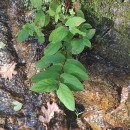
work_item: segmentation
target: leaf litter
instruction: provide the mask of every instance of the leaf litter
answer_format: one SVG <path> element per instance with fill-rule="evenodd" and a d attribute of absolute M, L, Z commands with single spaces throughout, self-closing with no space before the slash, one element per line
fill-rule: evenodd
<path fill-rule="evenodd" d="M 50 103 L 50 101 L 49 103 L 48 101 L 46 106 L 42 106 L 41 109 L 42 113 L 44 114 L 39 116 L 39 119 L 43 124 L 47 129 L 47 127 L 50 121 L 54 116 L 54 112 L 58 112 L 59 114 L 60 110 L 58 106 L 55 102 Z"/>
<path fill-rule="evenodd" d="M 16 72 L 15 69 L 17 63 L 13 61 L 14 62 L 9 63 L 11 64 L 6 64 L 0 68 L 0 73 L 1 77 L 7 79 L 11 80 L 11 79 L 14 77 L 12 76 L 17 74 L 17 70 Z"/>

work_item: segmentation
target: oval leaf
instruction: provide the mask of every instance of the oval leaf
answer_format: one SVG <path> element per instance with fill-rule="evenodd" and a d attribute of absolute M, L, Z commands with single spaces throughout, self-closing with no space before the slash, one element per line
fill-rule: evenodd
<path fill-rule="evenodd" d="M 31 78 L 33 82 L 38 82 L 44 79 L 49 78 L 54 79 L 58 79 L 59 74 L 57 72 L 53 72 L 52 70 L 52 72 L 47 70 L 43 72 L 41 72 L 37 74 Z"/>
<path fill-rule="evenodd" d="M 60 100 L 65 106 L 67 108 L 72 111 L 76 110 L 75 109 L 75 102 L 74 97 L 70 89 L 64 84 L 60 83 L 59 88 L 57 91 L 57 95 Z"/>
<path fill-rule="evenodd" d="M 48 55 L 52 55 L 56 53 L 62 46 L 63 45 L 59 42 L 60 43 L 50 43 L 48 47 L 44 50 L 44 54 L 47 56 Z"/>
<path fill-rule="evenodd" d="M 46 79 L 42 80 L 37 83 L 30 88 L 30 90 L 34 91 L 35 92 L 51 92 L 57 89 L 58 87 L 57 81 L 53 79 Z"/>
<path fill-rule="evenodd" d="M 79 26 L 80 24 L 86 21 L 86 20 L 80 17 L 73 17 L 69 18 L 65 24 L 66 26 L 73 27 Z"/>
<path fill-rule="evenodd" d="M 83 44 L 88 47 L 91 48 L 91 43 L 89 39 L 85 38 L 83 40 Z"/>
<path fill-rule="evenodd" d="M 95 34 L 96 30 L 94 29 L 88 29 L 90 30 L 86 30 L 86 36 L 84 36 L 88 39 L 92 39 L 92 38 Z"/>
<path fill-rule="evenodd" d="M 64 55 L 63 55 L 60 53 L 56 53 L 56 54 L 48 56 L 45 56 L 41 58 L 37 63 L 36 61 L 36 66 L 39 68 L 45 68 L 49 66 L 51 64 L 59 63 L 63 62 L 65 58 Z"/>
<path fill-rule="evenodd" d="M 61 42 L 67 35 L 68 33 L 68 29 L 63 26 L 61 26 L 59 27 L 52 31 L 52 32 L 49 37 L 49 41 L 51 41 L 53 43 Z"/>
<path fill-rule="evenodd" d="M 77 66 L 73 64 L 66 63 L 64 67 L 64 72 L 70 74 L 71 74 L 77 77 L 78 79 L 83 80 L 87 80 L 88 78 L 88 74 L 82 70 L 82 69 Z"/>
<path fill-rule="evenodd" d="M 42 6 L 42 0 L 31 0 L 32 5 L 36 8 L 38 9 L 39 8 Z"/>
<path fill-rule="evenodd" d="M 48 79 L 49 78 L 57 80 L 58 78 L 60 70 L 61 72 L 62 66 L 63 65 L 55 65 L 49 68 L 45 71 L 39 73 L 33 76 L 31 79 L 33 82 L 38 82 L 44 79 Z"/>
<path fill-rule="evenodd" d="M 35 18 L 34 23 L 38 26 L 43 27 L 45 24 L 45 15 L 43 11 L 40 11 L 35 14 Z"/>
<path fill-rule="evenodd" d="M 69 87 L 70 90 L 75 91 L 83 91 L 84 89 L 82 84 L 75 76 L 65 73 L 64 72 L 61 76 L 61 78 L 65 84 Z"/>
<path fill-rule="evenodd" d="M 81 53 L 84 49 L 84 46 L 83 41 L 78 39 L 75 39 L 71 41 L 72 49 L 72 54 L 77 54 Z"/>
<path fill-rule="evenodd" d="M 73 59 L 67 59 L 67 62 L 65 63 L 73 64 L 77 66 L 83 70 L 85 72 L 86 72 L 86 68 L 77 60 Z"/>
<path fill-rule="evenodd" d="M 18 34 L 18 36 L 17 41 L 20 42 L 25 41 L 28 37 L 30 32 L 31 31 L 22 29 Z"/>

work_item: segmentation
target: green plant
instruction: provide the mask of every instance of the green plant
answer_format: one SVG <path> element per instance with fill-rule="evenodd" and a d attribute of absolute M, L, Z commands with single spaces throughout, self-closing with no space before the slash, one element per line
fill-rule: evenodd
<path fill-rule="evenodd" d="M 25 24 L 20 32 L 19 32 L 17 41 L 21 42 L 24 41 L 30 36 L 34 36 L 40 42 L 44 42 L 44 36 L 43 32 L 45 27 L 52 26 L 51 30 L 48 30 L 48 32 L 51 32 L 49 36 L 49 42 L 48 46 L 44 49 L 44 55 L 37 63 L 36 61 L 36 66 L 42 70 L 45 69 L 31 78 L 35 84 L 29 89 L 36 92 L 49 92 L 56 91 L 56 93 L 61 102 L 70 110 L 73 111 L 75 110 L 75 101 L 73 96 L 72 91 L 83 91 L 84 89 L 83 84 L 80 82 L 88 79 L 88 75 L 85 68 L 79 61 L 74 59 L 73 56 L 79 54 L 83 51 L 85 47 L 91 47 L 90 39 L 92 38 L 95 33 L 95 31 L 89 23 L 85 23 L 84 15 L 80 8 L 76 9 L 72 5 L 75 0 L 70 1 L 68 5 L 61 0 L 44 0 L 46 1 L 38 0 L 31 0 L 31 3 L 34 9 L 34 15 L 35 17 L 33 22 Z"/>
<path fill-rule="evenodd" d="M 32 10 L 31 0 L 23 0 L 23 4 L 25 8 L 26 7 L 28 10 Z"/>
<path fill-rule="evenodd" d="M 80 114 L 81 115 L 83 112 L 79 112 L 77 111 L 79 110 L 75 109 L 76 120 L 78 120 Z"/>

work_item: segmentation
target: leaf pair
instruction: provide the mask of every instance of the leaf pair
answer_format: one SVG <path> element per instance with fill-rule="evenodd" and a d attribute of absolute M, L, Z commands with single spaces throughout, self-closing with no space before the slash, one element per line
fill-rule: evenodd
<path fill-rule="evenodd" d="M 73 95 L 71 91 L 81 91 L 84 89 L 82 84 L 80 81 L 80 80 L 84 80 L 88 79 L 88 75 L 86 74 L 86 70 L 82 64 L 80 62 L 73 59 L 67 59 L 67 60 L 64 66 L 60 64 L 59 63 L 54 65 L 50 67 L 46 70 L 42 72 L 41 72 L 36 75 L 32 77 L 32 81 L 36 83 L 31 88 L 32 91 L 39 92 L 49 92 L 56 91 L 58 97 L 65 106 L 69 109 L 73 111 L 74 111 L 75 105 L 74 99 Z M 53 61 L 49 59 L 48 58 L 49 62 L 47 60 L 45 57 L 46 60 L 40 61 L 42 66 L 41 65 L 42 69 L 45 63 L 46 66 L 46 63 L 50 63 L 57 62 L 53 56 Z M 52 55 L 54 56 L 58 55 L 56 54 L 57 55 Z M 60 70 L 63 70 L 63 73 L 62 71 Z M 60 73 L 62 72 L 62 74 Z"/>

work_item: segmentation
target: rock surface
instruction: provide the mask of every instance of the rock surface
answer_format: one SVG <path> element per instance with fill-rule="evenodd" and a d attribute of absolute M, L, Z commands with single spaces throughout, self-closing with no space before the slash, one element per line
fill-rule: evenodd
<path fill-rule="evenodd" d="M 115 0 L 104 0 L 106 1 L 99 0 L 95 0 L 87 1 L 82 0 L 84 10 L 85 10 L 86 17 L 87 21 L 93 24 L 97 31 L 96 34 L 93 44 L 93 51 L 95 54 L 100 56 L 106 60 L 113 63 L 113 64 L 119 66 L 117 67 L 122 67 L 125 69 L 126 69 L 130 70 L 130 55 L 129 57 L 130 49 L 130 2 L 122 2 Z"/>
<path fill-rule="evenodd" d="M 78 92 L 74 93 L 76 100 L 76 108 L 79 115 L 76 118 L 76 114 L 71 112 L 64 109 L 66 114 L 66 120 L 64 114 L 55 114 L 54 118 L 51 120 L 49 128 L 53 130 L 80 129 L 84 130 L 92 128 L 94 130 L 98 130 L 117 127 L 123 128 L 127 130 L 130 126 L 130 93 L 125 103 L 121 103 L 121 96 L 122 88 L 126 87 L 127 88 L 130 83 L 130 58 L 128 55 L 130 51 L 130 38 L 129 23 L 130 21 L 128 16 L 130 5 L 128 2 L 114 1 L 110 0 L 104 1 L 91 0 L 84 4 L 84 8 L 89 7 L 86 11 L 86 17 L 89 17 L 88 22 L 92 22 L 97 30 L 97 34 L 92 42 L 93 46 L 93 49 L 88 51 L 81 56 L 80 60 L 84 63 L 88 70 L 90 76 L 90 80 L 84 82 L 85 90 L 84 92 Z M 40 109 L 42 105 L 47 103 L 52 97 L 52 95 L 47 93 L 42 94 L 38 94 L 34 93 L 29 90 L 32 84 L 30 81 L 30 77 L 39 71 L 34 65 L 35 61 L 36 61 L 41 57 L 42 53 L 43 45 L 35 41 L 27 42 L 19 43 L 18 44 L 16 40 L 17 34 L 22 24 L 26 21 L 25 15 L 26 11 L 23 7 L 23 2 L 20 0 L 7 0 L 3 1 L 0 1 L 0 41 L 4 42 L 7 45 L 2 49 L 0 49 L 0 66 L 13 61 L 17 62 L 16 71 L 17 69 L 18 73 L 11 81 L 0 78 L 0 129 L 11 130 L 43 130 L 45 129 L 41 123 L 39 122 L 38 117 L 41 113 Z M 23 105 L 22 109 L 18 112 L 14 111 L 12 104 L 13 101 L 20 101 Z M 63 107 L 60 103 L 60 107 L 63 108 Z"/>

